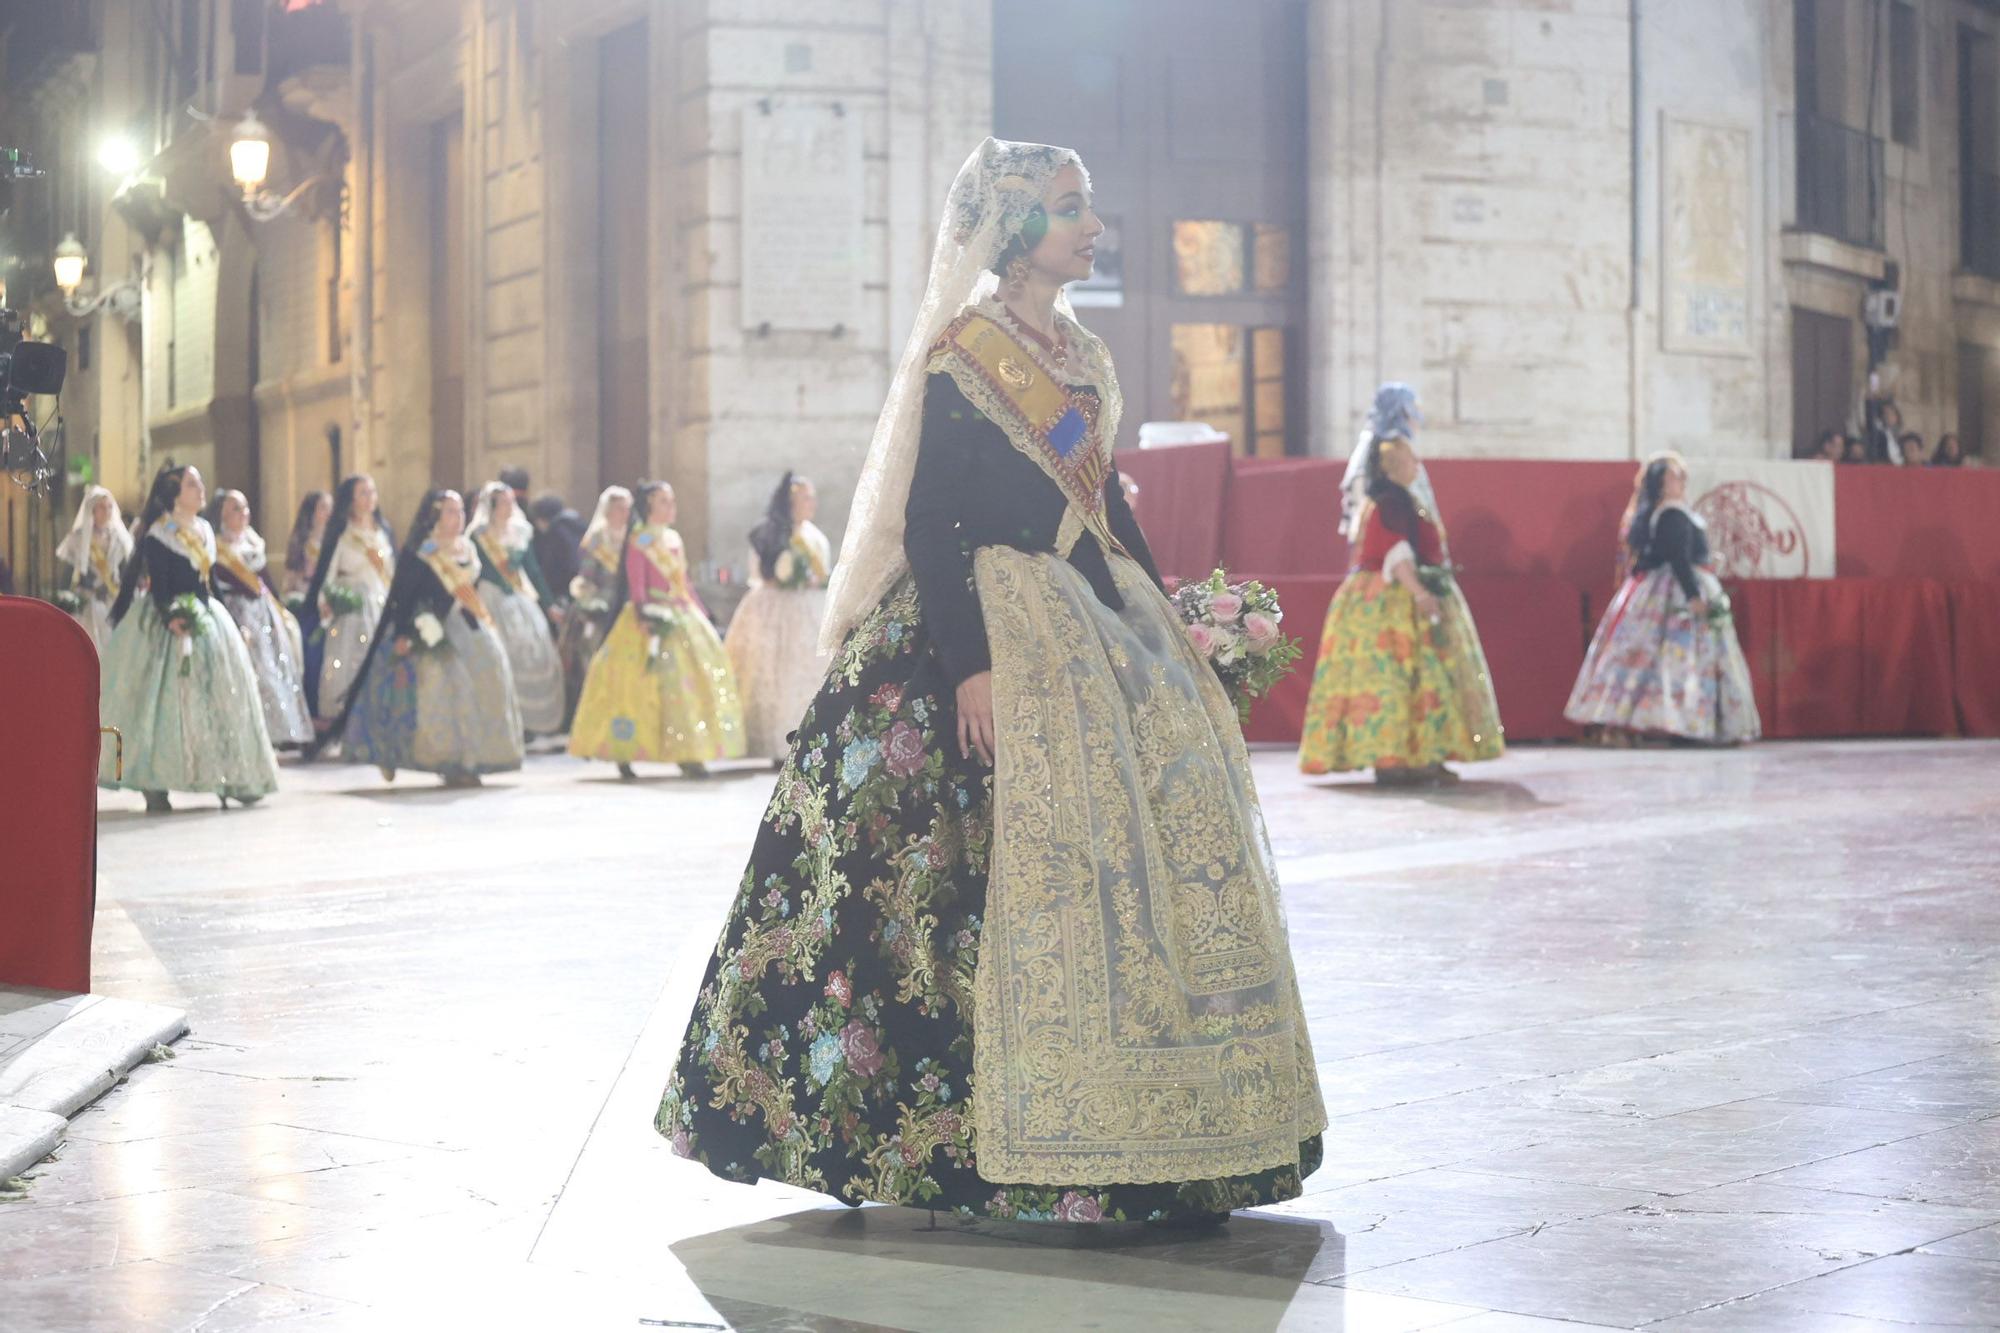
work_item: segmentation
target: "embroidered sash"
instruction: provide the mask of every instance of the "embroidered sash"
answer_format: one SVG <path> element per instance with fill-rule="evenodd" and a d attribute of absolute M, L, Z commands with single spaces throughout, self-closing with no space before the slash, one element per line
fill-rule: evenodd
<path fill-rule="evenodd" d="M 474 538 L 514 593 L 525 596 L 530 600 L 538 600 L 536 593 L 509 551 L 503 546 L 493 528 L 487 527 L 480 530 Z"/>
<path fill-rule="evenodd" d="M 588 553 L 593 561 L 602 567 L 606 573 L 614 575 L 618 572 L 619 554 L 623 539 L 614 542 L 607 536 L 593 543 L 588 549 Z"/>
<path fill-rule="evenodd" d="M 382 549 L 383 541 L 379 528 L 365 532 L 351 529 L 343 534 L 344 539 L 353 542 L 369 561 L 386 589 L 391 579 L 391 574 Z"/>
<path fill-rule="evenodd" d="M 271 596 L 270 591 L 237 550 L 225 542 L 218 539 L 216 562 L 231 579 L 240 584 L 245 592 L 254 596 Z"/>
<path fill-rule="evenodd" d="M 168 517 L 158 521 L 148 535 L 173 548 L 191 563 L 204 583 L 208 580 L 215 561 L 211 538 L 204 537 L 206 523 L 199 519 L 186 525 Z"/>
<path fill-rule="evenodd" d="M 89 553 L 90 562 L 100 584 L 106 591 L 110 599 L 115 600 L 120 588 L 117 569 L 111 565 L 105 545 L 93 538 L 90 544 Z"/>
<path fill-rule="evenodd" d="M 483 626 L 492 626 L 492 617 L 477 593 L 478 572 L 476 559 L 469 567 L 439 547 L 436 542 L 426 541 L 419 550 L 419 556 L 458 605 L 473 616 Z"/>
<path fill-rule="evenodd" d="M 665 579 L 668 585 L 670 596 L 678 600 L 686 600 L 688 596 L 684 550 L 677 532 L 670 527 L 646 528 L 634 541 L 652 565 Z"/>
<path fill-rule="evenodd" d="M 949 325 L 932 349 L 928 370 L 948 372 L 970 403 L 998 424 L 1014 447 L 1037 464 L 1059 487 L 1069 503 L 1058 538 L 1058 553 L 1066 556 L 1084 530 L 1092 533 L 1107 552 L 1125 550 L 1110 529 L 1104 503 L 1104 488 L 1113 468 L 1110 448 L 1098 429 L 1101 403 L 1094 394 L 1076 393 L 1055 381 L 1027 347 L 997 321 L 976 309 L 968 309 Z"/>
<path fill-rule="evenodd" d="M 790 543 L 793 553 L 807 562 L 810 575 L 810 587 L 823 588 L 828 580 L 828 570 L 824 559 L 816 546 L 802 529 L 794 533 Z"/>

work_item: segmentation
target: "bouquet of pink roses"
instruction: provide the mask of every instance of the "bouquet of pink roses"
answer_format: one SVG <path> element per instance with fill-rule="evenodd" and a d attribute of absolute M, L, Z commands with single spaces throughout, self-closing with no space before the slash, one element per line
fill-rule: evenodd
<path fill-rule="evenodd" d="M 1251 704 L 1281 681 L 1304 652 L 1298 642 L 1281 633 L 1283 613 L 1274 590 L 1256 581 L 1230 585 L 1224 572 L 1218 568 L 1207 581 L 1180 585 L 1172 599 L 1193 647 L 1216 671 L 1238 709 L 1239 718 L 1247 722 Z"/>

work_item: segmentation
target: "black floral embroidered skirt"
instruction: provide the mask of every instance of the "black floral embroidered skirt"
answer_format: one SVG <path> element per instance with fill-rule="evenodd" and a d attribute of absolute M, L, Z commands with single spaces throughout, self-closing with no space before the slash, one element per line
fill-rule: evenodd
<path fill-rule="evenodd" d="M 684 1046 L 655 1121 L 677 1151 L 729 1180 L 776 1179 L 848 1201 L 899 1203 L 994 1217 L 1080 1222 L 1164 1219 L 1215 1213 L 1293 1198 L 1321 1157 L 1318 1137 L 1300 1146 L 1300 1161 L 1246 1176 L 1186 1183 L 1074 1187 L 1062 1183 L 997 1185 L 979 1177 L 972 1114 L 972 992 L 986 891 L 991 819 L 989 770 L 958 755 L 950 693 L 928 645 L 914 582 L 907 579 L 850 636 L 801 725 L 758 834 L 746 874 L 703 983 Z"/>

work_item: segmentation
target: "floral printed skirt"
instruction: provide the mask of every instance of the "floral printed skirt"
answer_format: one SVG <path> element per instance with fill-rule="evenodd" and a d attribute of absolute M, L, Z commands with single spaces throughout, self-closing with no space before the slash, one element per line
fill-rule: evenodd
<path fill-rule="evenodd" d="M 112 633 L 102 657 L 100 719 L 123 736 L 123 777 L 118 776 L 117 747 L 107 739 L 101 748 L 99 786 L 146 791 L 205 792 L 236 798 L 266 796 L 278 787 L 277 763 L 268 735 L 251 658 L 236 624 L 219 600 L 201 602 L 207 628 L 187 641 L 172 633 L 151 598 L 142 589 Z"/>
<path fill-rule="evenodd" d="M 682 607 L 676 624 L 660 638 L 660 655 L 654 656 L 648 627 L 641 624 L 635 606 L 624 606 L 592 662 L 570 730 L 568 753 L 578 757 L 629 763 L 637 761 L 691 763 L 741 757 L 745 754 L 743 712 L 728 657 L 710 621 L 696 608 Z"/>
<path fill-rule="evenodd" d="M 495 631 L 472 624 L 455 608 L 444 617 L 445 640 L 438 648 L 397 656 L 392 637 L 380 641 L 343 735 L 343 756 L 393 771 L 404 769 L 454 776 L 519 770 L 523 759 L 523 730 L 508 659 Z"/>
<path fill-rule="evenodd" d="M 760 583 L 746 595 L 732 618 L 725 643 L 742 696 L 749 754 L 783 760 L 789 751 L 788 737 L 798 724 L 823 679 L 827 663 L 818 650 L 818 638 L 826 604 L 826 592 L 816 589 L 786 589 Z"/>
<path fill-rule="evenodd" d="M 478 595 L 490 614 L 508 658 L 521 717 L 527 732 L 537 735 L 555 734 L 562 728 L 565 705 L 563 674 L 554 639 L 538 602 L 523 594 L 505 591 L 488 579 L 478 584 Z"/>
<path fill-rule="evenodd" d="M 1574 722 L 1722 744 L 1751 741 L 1762 733 L 1746 661 L 1731 621 L 1696 618 L 1669 567 L 1627 579 L 1598 628 L 1564 714 Z M 1716 575 L 1704 568 L 1696 573 L 1704 597 L 1712 603 L 1724 595 Z"/>
<path fill-rule="evenodd" d="M 1441 622 L 1433 626 L 1420 618 L 1413 593 L 1377 572 L 1363 570 L 1348 576 L 1329 607 L 1304 723 L 1299 767 L 1308 774 L 1424 767 L 1448 761 L 1468 762 L 1498 758 L 1504 751 L 1503 733 L 1483 651 L 1469 610 L 1455 585 L 1441 598 Z"/>
<path fill-rule="evenodd" d="M 970 1215 L 1079 1222 L 1203 1215 L 1294 1198 L 1321 1158 L 1318 1137 L 1300 1145 L 1300 1161 L 1239 1178 L 1147 1185 L 995 1184 L 979 1176 L 972 1110 L 972 1005 L 992 837 L 989 771 L 957 753 L 949 689 L 928 642 L 914 583 L 907 578 L 850 636 L 805 715 L 759 832 L 738 896 L 705 976 L 687 1037 L 655 1122 L 677 1151 L 731 1181 L 776 1179 L 842 1199 L 926 1206 Z"/>

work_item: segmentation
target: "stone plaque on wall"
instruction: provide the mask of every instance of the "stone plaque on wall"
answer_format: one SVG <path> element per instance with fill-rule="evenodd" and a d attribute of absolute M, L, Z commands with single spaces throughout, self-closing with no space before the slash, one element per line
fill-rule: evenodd
<path fill-rule="evenodd" d="M 864 169 L 861 133 L 857 120 L 833 104 L 763 104 L 744 108 L 741 183 L 741 325 L 747 329 L 821 330 L 852 329 L 862 322 Z"/>
<path fill-rule="evenodd" d="M 1747 129 L 1682 120 L 1663 117 L 1662 342 L 1666 351 L 1704 354 L 1751 355 L 1751 246 L 1750 137 Z"/>

